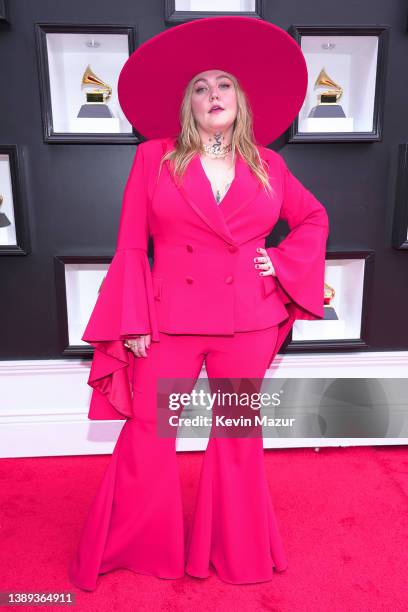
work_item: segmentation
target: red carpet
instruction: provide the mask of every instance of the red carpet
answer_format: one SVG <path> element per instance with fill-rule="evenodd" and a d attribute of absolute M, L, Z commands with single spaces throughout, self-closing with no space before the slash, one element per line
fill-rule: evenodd
<path fill-rule="evenodd" d="M 100 577 L 96 592 L 86 593 L 72 587 L 66 576 L 68 561 L 75 547 L 82 523 L 109 456 L 64 457 L 0 460 L 0 591 L 74 591 L 77 595 L 76 610 L 150 610 L 263 610 L 271 612 L 398 611 L 407 610 L 408 558 L 408 454 L 406 446 L 353 448 L 272 450 L 264 451 L 272 498 L 286 548 L 289 566 L 285 572 L 275 574 L 272 582 L 237 586 L 223 583 L 215 576 L 202 580 L 188 576 L 178 580 L 163 580 L 120 569 Z M 178 458 L 184 493 L 186 520 L 190 518 L 202 456 L 201 452 L 179 453 Z M 12 607 L 4 609 L 35 610 L 46 608 L 42 606 Z M 46 609 L 61 610 L 61 606 L 47 606 Z"/>

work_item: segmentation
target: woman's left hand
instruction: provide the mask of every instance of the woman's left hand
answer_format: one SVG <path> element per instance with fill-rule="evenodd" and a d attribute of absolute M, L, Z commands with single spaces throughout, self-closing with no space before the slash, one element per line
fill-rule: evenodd
<path fill-rule="evenodd" d="M 263 270 L 264 271 L 259 272 L 259 276 L 265 276 L 269 275 L 276 276 L 276 274 L 272 263 L 267 253 L 266 249 L 262 248 L 257 248 L 257 252 L 261 255 L 255 258 L 254 259 L 255 268 Z"/>

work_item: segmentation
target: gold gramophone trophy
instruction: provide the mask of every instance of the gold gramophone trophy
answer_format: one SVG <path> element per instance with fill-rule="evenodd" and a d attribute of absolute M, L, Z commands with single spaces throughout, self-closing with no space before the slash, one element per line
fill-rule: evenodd
<path fill-rule="evenodd" d="M 98 77 L 95 74 L 90 67 L 90 65 L 88 65 L 83 74 L 81 85 L 81 89 L 87 88 L 86 95 L 86 103 L 82 105 L 77 117 L 80 118 L 110 118 L 114 117 L 113 113 L 106 103 L 112 93 L 112 88 Z M 92 86 L 90 90 L 88 87 Z"/>
<path fill-rule="evenodd" d="M 334 308 L 331 304 L 331 300 L 334 298 L 335 292 L 334 288 L 329 285 L 328 283 L 324 282 L 324 320 L 338 320 L 338 316 Z"/>
<path fill-rule="evenodd" d="M 11 225 L 11 223 L 6 214 L 1 212 L 0 213 L 0 228 L 2 227 L 6 227 L 10 225 Z M 2 206 L 4 199 L 3 195 L 0 194 L 0 207 Z"/>
<path fill-rule="evenodd" d="M 337 103 L 343 92 L 343 88 L 333 81 L 327 74 L 323 66 L 318 76 L 314 85 L 314 89 L 318 89 L 320 87 L 330 87 L 317 95 L 318 104 L 312 108 L 308 116 L 310 118 L 345 118 L 346 116 L 341 105 Z"/>

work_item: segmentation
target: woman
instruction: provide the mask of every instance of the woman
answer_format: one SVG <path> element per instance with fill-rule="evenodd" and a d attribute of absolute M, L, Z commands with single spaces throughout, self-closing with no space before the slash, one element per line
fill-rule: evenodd
<path fill-rule="evenodd" d="M 298 113 L 306 92 L 307 70 L 300 48 L 285 31 L 261 20 L 241 17 L 219 17 L 190 22 L 159 34 L 137 49 L 122 69 L 118 89 L 121 106 L 129 120 L 149 141 L 139 144 L 124 195 L 116 251 L 83 338 L 95 348 L 88 384 L 93 387 L 89 418 L 126 420 L 101 483 L 93 501 L 68 573 L 72 582 L 81 589 L 94 590 L 98 575 L 121 567 L 167 579 L 185 576 L 208 577 L 211 567 L 223 581 L 239 584 L 272 580 L 273 572 L 286 570 L 287 562 L 265 475 L 262 437 L 210 437 L 203 459 L 192 525 L 185 526 L 174 439 L 158 431 L 158 385 L 165 380 L 172 381 L 172 389 L 192 391 L 204 362 L 211 387 L 214 378 L 262 378 L 296 319 L 322 319 L 325 256 L 328 222 L 325 208 L 290 172 L 280 155 L 265 147 L 288 127 Z M 286 219 L 291 231 L 278 247 L 265 248 L 265 239 L 279 218 Z M 154 243 L 154 264 L 151 270 L 146 251 L 150 235 Z M 218 49 L 196 44 L 210 38 L 224 41 Z M 267 77 L 271 57 L 279 57 L 272 79 Z M 237 41 L 247 40 L 245 51 Z"/>

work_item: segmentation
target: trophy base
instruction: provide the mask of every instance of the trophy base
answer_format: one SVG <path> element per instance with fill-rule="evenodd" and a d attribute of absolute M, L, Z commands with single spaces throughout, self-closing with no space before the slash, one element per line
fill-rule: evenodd
<path fill-rule="evenodd" d="M 113 118 L 114 116 L 110 108 L 106 104 L 100 103 L 88 103 L 81 106 L 80 110 L 77 116 L 79 118 L 93 118 L 97 119 L 106 118 Z"/>
<path fill-rule="evenodd" d="M 323 319 L 326 320 L 338 320 L 338 317 L 336 312 L 334 308 L 330 306 L 324 306 L 324 315 Z"/>
<path fill-rule="evenodd" d="M 11 225 L 11 223 L 6 214 L 4 213 L 0 213 L 0 227 L 7 227 Z"/>
<path fill-rule="evenodd" d="M 321 104 L 312 108 L 307 118 L 346 118 L 346 116 L 343 109 L 340 105 L 336 104 Z"/>

